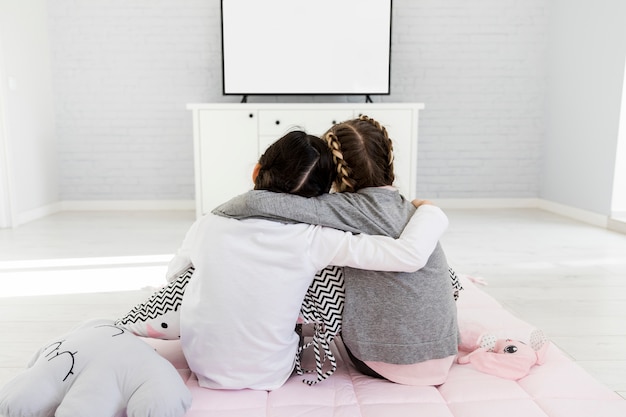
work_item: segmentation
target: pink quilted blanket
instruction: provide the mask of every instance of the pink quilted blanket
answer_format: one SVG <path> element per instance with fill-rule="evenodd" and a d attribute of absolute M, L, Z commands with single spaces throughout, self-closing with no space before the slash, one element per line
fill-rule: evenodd
<path fill-rule="evenodd" d="M 160 353 L 172 361 L 193 393 L 193 404 L 185 417 L 403 417 L 427 416 L 432 417 L 584 417 L 592 416 L 626 417 L 626 401 L 621 397 L 594 379 L 555 346 L 550 344 L 545 363 L 533 367 L 528 375 L 516 381 L 502 378 L 479 371 L 471 364 L 455 364 L 446 383 L 437 387 L 417 387 L 405 386 L 371 378 L 360 374 L 353 368 L 339 340 L 333 347 L 338 363 L 338 370 L 329 379 L 312 387 L 301 382 L 303 377 L 295 375 L 281 388 L 271 392 L 247 390 L 233 391 L 213 390 L 199 387 L 196 378 L 188 369 L 177 341 L 155 341 L 151 341 Z M 512 315 L 493 299 L 464 278 L 463 284 L 465 288 L 458 303 L 461 326 L 465 323 L 479 323 L 490 332 L 509 337 L 529 334 L 533 327 Z"/>

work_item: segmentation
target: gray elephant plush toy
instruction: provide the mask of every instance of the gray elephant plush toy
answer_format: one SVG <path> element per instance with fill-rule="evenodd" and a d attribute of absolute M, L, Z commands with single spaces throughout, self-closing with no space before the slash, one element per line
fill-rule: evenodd
<path fill-rule="evenodd" d="M 130 417 L 179 417 L 184 415 L 191 405 L 191 394 L 178 372 L 171 363 L 157 353 L 152 347 L 130 332 L 115 325 L 113 320 L 92 320 L 81 325 L 71 332 L 48 343 L 38 351 L 30 362 L 29 367 L 0 389 L 0 415 L 6 417 L 75 417 L 79 416 L 102 417 L 116 417 L 126 415 Z"/>

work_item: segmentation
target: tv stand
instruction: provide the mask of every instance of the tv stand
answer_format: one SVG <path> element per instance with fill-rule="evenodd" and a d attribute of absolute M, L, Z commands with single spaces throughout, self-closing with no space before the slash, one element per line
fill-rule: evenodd
<path fill-rule="evenodd" d="M 197 217 L 207 213 L 220 204 L 235 196 L 253 188 L 251 173 L 259 157 L 269 145 L 289 131 L 299 129 L 311 134 L 320 136 L 334 124 L 365 114 L 375 119 L 385 126 L 393 142 L 395 159 L 394 164 L 396 179 L 395 184 L 404 196 L 411 199 L 415 197 L 417 165 L 418 124 L 419 112 L 425 105 L 418 103 L 244 103 L 187 104 L 187 108 L 192 111 L 194 123 L 194 146 L 196 209 Z"/>

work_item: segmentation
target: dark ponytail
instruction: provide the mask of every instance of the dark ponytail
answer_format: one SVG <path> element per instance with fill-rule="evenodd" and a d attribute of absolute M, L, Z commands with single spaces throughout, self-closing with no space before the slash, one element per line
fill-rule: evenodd
<path fill-rule="evenodd" d="M 309 135 L 302 131 L 291 131 L 268 147 L 264 154 L 259 159 L 260 169 L 255 182 L 255 189 L 294 194 L 306 197 L 317 196 L 329 192 L 335 177 L 335 170 L 332 155 L 326 143 L 316 136 Z"/>

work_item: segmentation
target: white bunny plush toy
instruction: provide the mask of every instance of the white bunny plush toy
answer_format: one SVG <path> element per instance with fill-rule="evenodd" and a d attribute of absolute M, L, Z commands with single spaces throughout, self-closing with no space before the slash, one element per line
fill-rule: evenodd
<path fill-rule="evenodd" d="M 191 406 L 191 394 L 174 366 L 138 337 L 126 330 L 114 325 L 114 320 L 93 320 L 84 323 L 69 333 L 51 341 L 41 348 L 32 359 L 29 367 L 0 389 L 0 417 L 75 417 L 79 416 L 102 417 L 182 417 Z"/>

